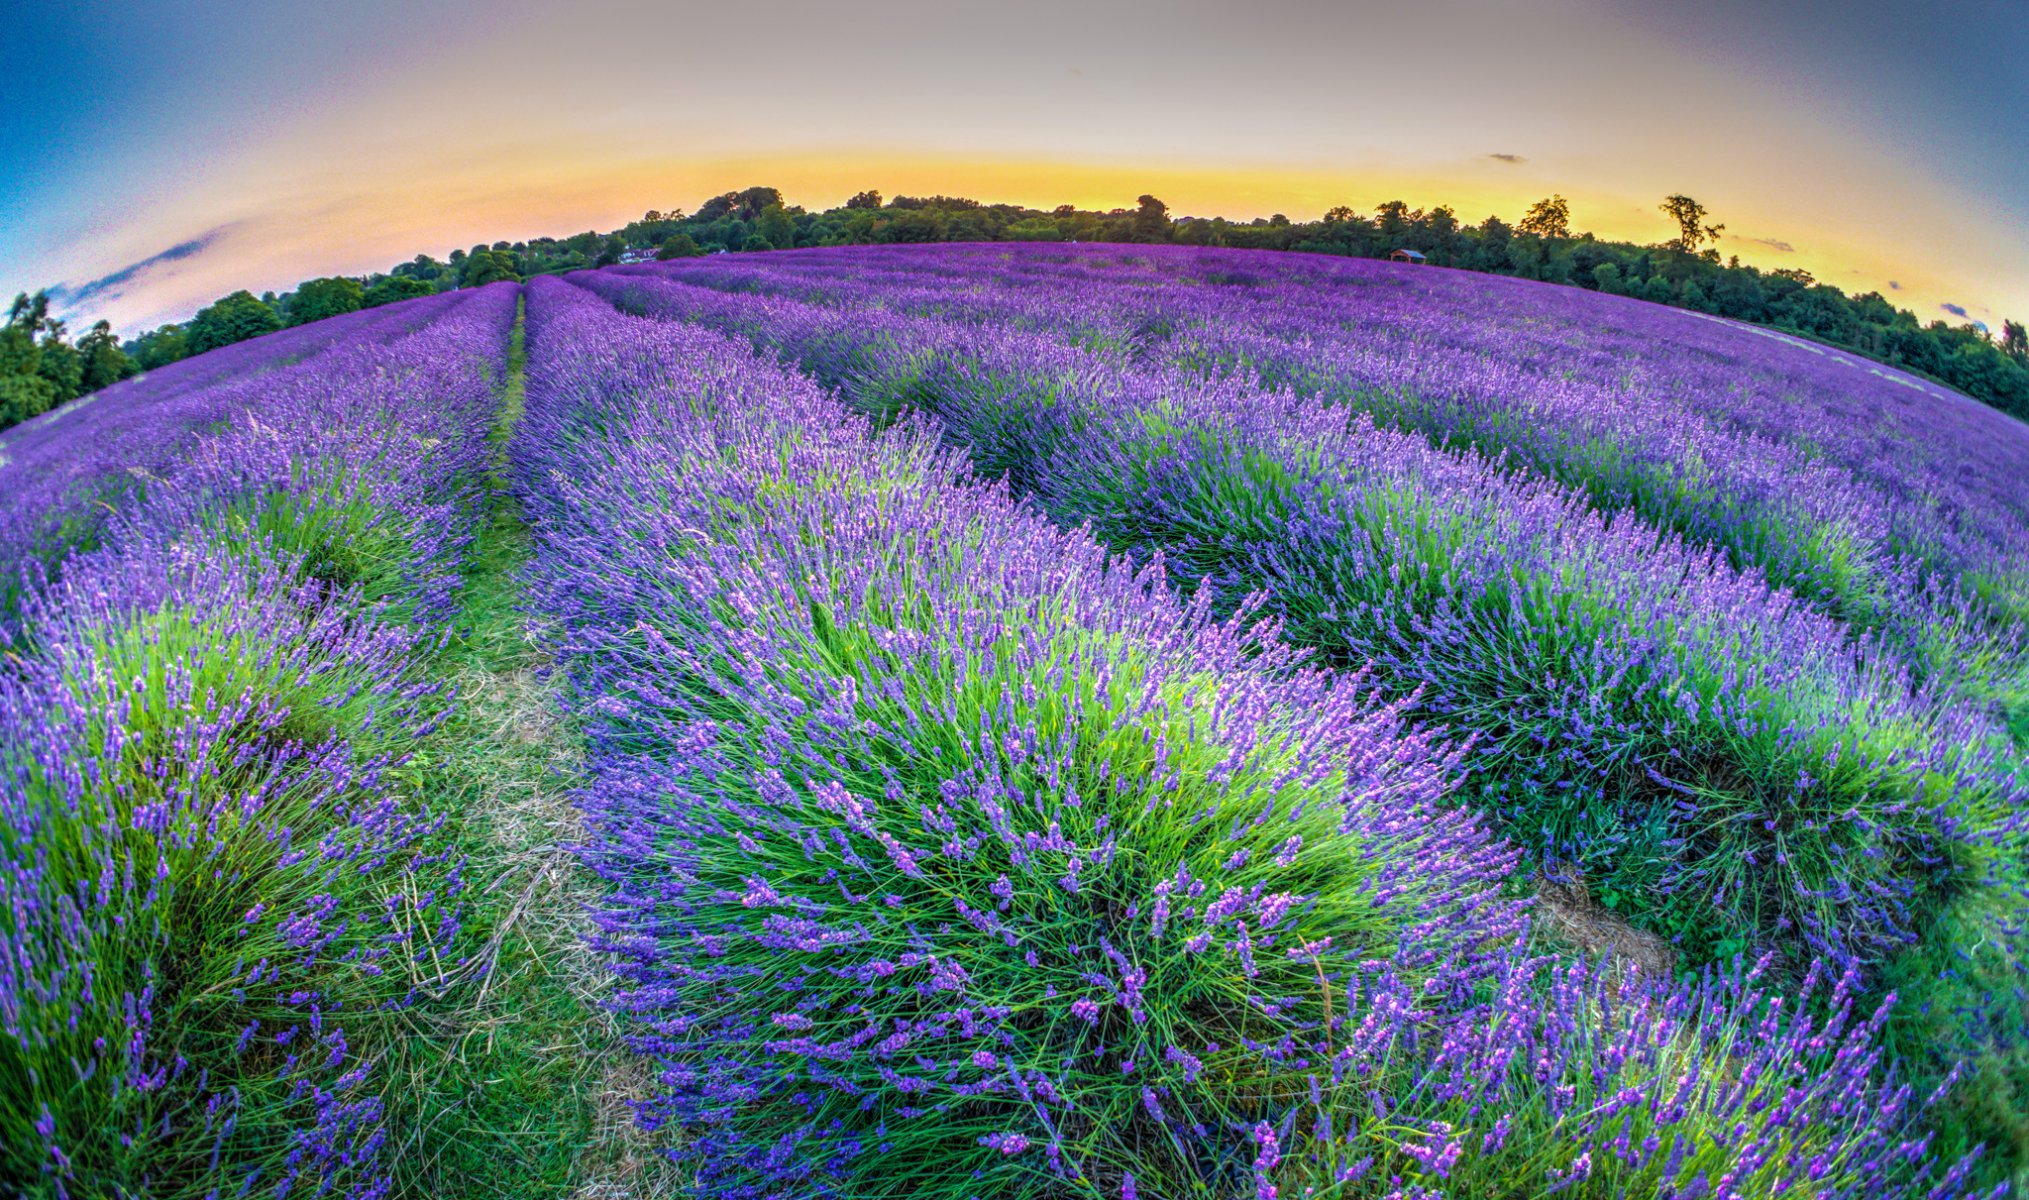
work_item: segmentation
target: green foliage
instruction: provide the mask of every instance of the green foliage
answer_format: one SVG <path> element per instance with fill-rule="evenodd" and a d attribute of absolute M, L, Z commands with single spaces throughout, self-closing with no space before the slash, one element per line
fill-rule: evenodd
<path fill-rule="evenodd" d="M 15 325 L 0 328 L 0 429 L 44 413 L 56 402 L 55 389 L 40 371 L 42 352 L 29 332 Z"/>
<path fill-rule="evenodd" d="M 273 306 L 257 298 L 244 289 L 228 295 L 199 311 L 188 324 L 186 335 L 186 354 L 193 355 L 249 339 L 282 328 L 281 320 Z"/>
<path fill-rule="evenodd" d="M 697 256 L 706 253 L 690 235 L 680 233 L 671 235 L 659 244 L 655 256 L 658 261 Z"/>
<path fill-rule="evenodd" d="M 81 394 L 85 360 L 78 350 L 66 341 L 64 322 L 50 318 L 47 293 L 39 291 L 32 295 L 18 294 L 9 309 L 7 322 L 0 329 L 0 429 L 32 418 Z"/>
<path fill-rule="evenodd" d="M 1004 232 L 1005 239 L 1012 241 L 1062 241 L 1065 236 L 1060 225 L 1053 219 L 1045 217 L 1035 217 L 1016 222 L 1008 226 Z"/>
<path fill-rule="evenodd" d="M 1535 202 L 1515 228 L 1518 232 L 1544 239 L 1564 239 L 1571 237 L 1570 222 L 1570 212 L 1568 203 L 1560 194 Z"/>
<path fill-rule="evenodd" d="M 2021 323 L 2010 320 L 2003 322 L 2003 336 L 2000 347 L 2005 355 L 2019 363 L 2029 363 L 2029 330 Z"/>
<path fill-rule="evenodd" d="M 757 223 L 756 236 L 763 245 L 754 245 L 751 238 L 748 249 L 774 248 L 779 249 L 793 248 L 795 241 L 795 224 L 782 204 L 775 202 L 763 209 Z"/>
<path fill-rule="evenodd" d="M 109 322 L 103 320 L 96 322 L 88 334 L 78 342 L 77 349 L 82 359 L 82 392 L 91 393 L 131 376 L 140 370 L 139 365 L 122 350 Z"/>
<path fill-rule="evenodd" d="M 298 286 L 288 306 L 288 324 L 294 326 L 359 310 L 364 306 L 364 289 L 358 280 L 344 277 L 332 277 L 308 281 Z"/>
<path fill-rule="evenodd" d="M 459 272 L 461 286 L 476 287 L 499 281 L 518 281 L 520 277 L 519 265 L 512 252 L 482 248 L 463 258 Z"/>
<path fill-rule="evenodd" d="M 1717 241 L 1724 225 L 1709 225 L 1704 223 L 1708 213 L 1704 206 L 1687 195 L 1673 194 L 1665 199 L 1659 208 L 1679 226 L 1678 237 L 1669 245 L 1686 254 L 1696 253 L 1702 244 L 1708 241 Z"/>
<path fill-rule="evenodd" d="M 1171 240 L 1173 229 L 1167 205 L 1153 195 L 1144 194 L 1138 197 L 1132 227 L 1136 240 L 1151 243 Z"/>
<path fill-rule="evenodd" d="M 126 351 L 143 371 L 153 370 L 189 356 L 188 332 L 184 326 L 171 323 L 141 335 L 125 347 Z"/>
<path fill-rule="evenodd" d="M 82 392 L 84 362 L 81 354 L 64 339 L 62 327 L 58 324 L 44 335 L 39 345 L 40 355 L 36 373 L 49 384 L 54 404 L 62 404 L 77 397 Z"/>
<path fill-rule="evenodd" d="M 361 301 L 361 308 L 372 308 L 404 300 L 435 294 L 437 288 L 433 280 L 413 275 L 390 275 L 379 280 L 364 291 Z"/>

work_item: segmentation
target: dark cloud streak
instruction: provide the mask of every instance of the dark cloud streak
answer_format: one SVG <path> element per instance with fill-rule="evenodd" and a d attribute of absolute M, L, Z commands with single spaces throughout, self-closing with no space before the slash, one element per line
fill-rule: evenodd
<path fill-rule="evenodd" d="M 1510 153 L 1490 153 L 1485 157 L 1509 164 L 1521 164 L 1528 160 L 1522 155 Z"/>
<path fill-rule="evenodd" d="M 70 311 L 96 301 L 110 301 L 123 295 L 128 286 L 162 265 L 192 258 L 206 251 L 229 233 L 235 227 L 229 224 L 216 227 L 196 237 L 100 277 L 78 285 L 63 283 L 48 289 L 51 301 Z"/>

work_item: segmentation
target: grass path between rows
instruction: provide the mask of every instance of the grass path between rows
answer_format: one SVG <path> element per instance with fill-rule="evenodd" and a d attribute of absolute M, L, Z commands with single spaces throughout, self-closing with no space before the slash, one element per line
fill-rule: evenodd
<path fill-rule="evenodd" d="M 608 1200 L 664 1194 L 666 1165 L 636 1133 L 628 1100 L 645 1093 L 648 1080 L 600 1002 L 611 975 L 586 944 L 588 902 L 597 895 L 570 848 L 580 837 L 580 819 L 569 798 L 582 758 L 582 743 L 559 715 L 544 655 L 519 605 L 520 569 L 530 553 L 531 539 L 507 480 L 506 446 L 523 408 L 524 318 L 516 318 L 482 521 L 469 555 L 460 611 L 440 663 L 455 694 L 456 713 L 411 760 L 412 781 L 434 810 L 448 814 L 467 864 L 467 934 L 476 957 L 455 1004 L 418 1006 L 413 1053 L 394 1067 L 388 1149 L 399 1195 L 436 1198 L 493 1196 L 506 1200 Z"/>

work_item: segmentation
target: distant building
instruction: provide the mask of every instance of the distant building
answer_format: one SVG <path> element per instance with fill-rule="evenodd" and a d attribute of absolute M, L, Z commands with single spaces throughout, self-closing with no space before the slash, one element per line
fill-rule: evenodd
<path fill-rule="evenodd" d="M 654 248 L 629 248 L 621 253 L 617 260 L 619 264 L 630 265 L 654 261 L 656 252 Z"/>
<path fill-rule="evenodd" d="M 1417 264 L 1425 264 L 1428 256 L 1416 250 L 1405 248 L 1397 248 L 1388 257 L 1390 261 Z"/>

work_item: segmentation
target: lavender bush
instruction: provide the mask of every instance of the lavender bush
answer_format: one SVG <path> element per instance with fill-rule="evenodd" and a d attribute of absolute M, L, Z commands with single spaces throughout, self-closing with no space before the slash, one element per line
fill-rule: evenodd
<path fill-rule="evenodd" d="M 564 282 L 531 285 L 529 413 L 515 457 L 540 536 L 532 599 L 553 620 L 594 752 L 592 863 L 614 890 L 602 921 L 661 1094 L 642 1111 L 704 1195 L 1268 1196 L 1533 1192 L 1896 1195 L 1928 1176 L 1937 1196 L 1962 1194 L 1964 1166 L 1933 1165 L 1909 1123 L 1919 1104 L 1881 1068 L 1876 1023 L 1852 1021 L 1848 979 L 1820 1018 L 1790 1014 L 1746 976 L 1682 986 L 1605 966 L 1552 966 L 1514 950 L 1522 910 L 1496 887 L 1514 857 L 1442 797 L 1458 759 L 1353 676 L 1305 668 L 1246 605 L 1224 622 L 1168 593 L 1157 560 L 1137 571 L 977 480 L 910 423 L 880 436 L 806 381 L 704 330 L 621 318 Z"/>
<path fill-rule="evenodd" d="M 1385 681 L 1477 741 L 1486 802 L 1551 858 L 1583 865 L 1605 893 L 1703 957 L 1785 944 L 1809 954 L 1877 957 L 1908 941 L 1996 840 L 2019 843 L 2019 792 L 1996 729 L 1979 709 L 1913 689 L 1902 665 L 1716 555 L 1623 517 L 1607 521 L 1557 486 L 1514 479 L 1493 464 L 1356 422 L 1293 395 L 1121 365 L 1031 334 L 594 276 L 589 285 L 672 315 L 704 320 L 780 347 L 876 415 L 920 408 L 938 416 L 984 474 L 1005 476 L 1066 522 L 1086 521 L 1115 548 L 1165 558 L 1183 582 L 1235 599 L 1263 588 L 1296 639 L 1347 665 L 1379 664 Z"/>
<path fill-rule="evenodd" d="M 405 1035 L 398 1012 L 458 967 L 461 871 L 440 852 L 436 818 L 404 796 L 390 775 L 442 713 L 425 665 L 434 637 L 410 619 L 441 611 L 468 535 L 466 516 L 516 288 L 471 295 L 393 342 L 336 340 L 313 371 L 273 373 L 262 405 L 206 400 L 227 424 L 194 432 L 171 419 L 155 443 L 158 484 L 100 522 L 96 546 L 72 549 L 54 573 L 31 570 L 0 678 L 0 882 L 9 915 L 0 944 L 0 1181 L 14 1194 L 60 1196 L 383 1195 L 388 1182 L 379 1059 Z M 87 477 L 49 446 L 41 463 L 51 477 Z"/>
<path fill-rule="evenodd" d="M 369 361 L 372 351 L 474 301 L 469 293 L 425 298 L 304 325 L 197 356 L 118 384 L 0 434 L 0 488 L 9 498 L 0 515 L 0 611 L 18 586 L 21 569 L 35 562 L 49 563 L 73 546 L 92 543 L 104 518 L 163 483 L 207 433 L 229 428 L 245 413 L 268 405 L 272 396 L 328 388 L 332 380 L 351 379 L 379 369 Z"/>
<path fill-rule="evenodd" d="M 1657 305 L 1470 273 L 1402 271 L 1384 264 L 1301 258 L 1278 262 L 1242 252 L 1163 249 L 994 247 L 777 256 L 761 264 L 719 261 L 632 270 L 720 287 L 1038 329 L 1145 361 L 1257 379 L 1561 482 L 1606 512 L 1633 511 L 1647 522 L 1717 548 L 1843 620 L 1893 639 L 1916 669 L 1996 708 L 2029 738 L 2029 663 L 2022 621 L 2029 612 L 2029 510 L 2012 484 L 2029 466 L 2019 423 L 1930 383 L 1805 341 Z"/>

